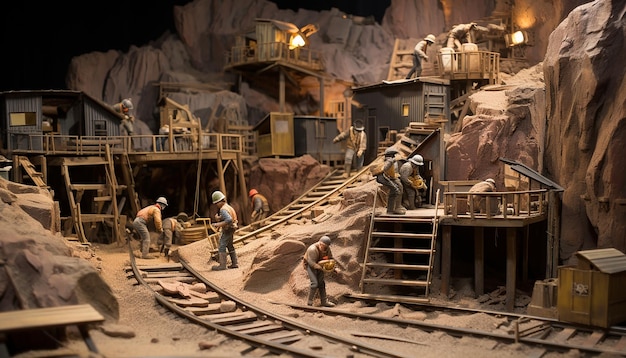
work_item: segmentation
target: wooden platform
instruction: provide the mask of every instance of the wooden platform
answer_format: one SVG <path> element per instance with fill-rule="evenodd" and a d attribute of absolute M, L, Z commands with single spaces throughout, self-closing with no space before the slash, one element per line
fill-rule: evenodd
<path fill-rule="evenodd" d="M 12 311 L 0 312 L 0 353 L 4 352 L 8 352 L 4 340 L 8 338 L 11 333 L 38 330 L 44 330 L 56 328 L 63 328 L 67 326 L 74 325 L 78 327 L 87 346 L 91 352 L 98 353 L 98 351 L 90 337 L 87 328 L 88 324 L 104 322 L 104 317 L 89 304 L 82 304 L 54 307 L 30 309 Z M 11 341 L 16 337 L 13 337 L 8 340 Z"/>

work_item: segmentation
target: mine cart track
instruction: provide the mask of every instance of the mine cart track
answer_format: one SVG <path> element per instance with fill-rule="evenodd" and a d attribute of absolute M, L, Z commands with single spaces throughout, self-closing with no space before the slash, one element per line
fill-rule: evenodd
<path fill-rule="evenodd" d="M 314 307 L 295 304 L 274 302 L 306 311 L 319 311 L 331 315 L 379 321 L 405 327 L 411 327 L 430 332 L 441 331 L 458 338 L 465 337 L 475 337 L 495 340 L 507 344 L 521 343 L 530 346 L 537 347 L 545 351 L 533 355 L 539 357 L 548 352 L 564 352 L 575 349 L 581 353 L 591 356 L 602 354 L 614 354 L 626 357 L 626 327 L 613 327 L 605 329 L 568 323 L 550 319 L 504 312 L 442 306 L 427 304 L 413 304 L 409 306 L 419 306 L 424 310 L 450 313 L 456 316 L 482 313 L 503 319 L 503 323 L 493 331 L 447 326 L 422 321 L 401 319 L 343 311 L 321 307 Z"/>
<path fill-rule="evenodd" d="M 132 274 L 138 282 L 152 291 L 157 302 L 170 311 L 194 323 L 246 343 L 250 348 L 242 351 L 240 355 L 278 355 L 287 353 L 300 357 L 348 356 L 361 357 L 405 357 L 401 354 L 380 349 L 361 340 L 337 337 L 331 332 L 278 315 L 244 301 L 216 286 L 196 271 L 186 262 L 138 266 L 129 247 Z M 372 314 L 365 314 L 345 311 L 338 309 L 273 302 L 306 311 L 315 311 L 330 315 L 354 319 L 375 321 L 396 326 L 414 328 L 427 332 L 443 332 L 457 338 L 470 337 L 489 339 L 506 344 L 524 344 L 541 350 L 532 355 L 539 357 L 548 352 L 566 352 L 573 349 L 589 356 L 604 354 L 626 355 L 626 328 L 618 327 L 603 329 L 566 323 L 548 319 L 511 313 L 425 304 L 409 304 L 410 309 L 443 312 L 456 316 L 482 313 L 503 319 L 502 323 L 490 330 L 449 326 L 418 320 L 399 319 Z M 327 354 L 321 349 L 307 349 L 306 339 L 321 338 L 333 344 L 333 354 Z M 365 338 L 396 339 L 382 335 L 364 336 Z M 344 353 L 335 353 L 340 345 L 346 348 Z M 419 344 L 408 340 L 404 342 Z"/>
<path fill-rule="evenodd" d="M 242 245 L 259 237 L 278 226 L 294 219 L 300 218 L 306 211 L 316 207 L 322 207 L 329 204 L 330 199 L 339 195 L 346 189 L 356 186 L 359 181 L 361 176 L 365 173 L 369 173 L 369 169 L 366 165 L 365 167 L 348 178 L 343 177 L 344 170 L 334 169 L 324 178 L 317 184 L 304 193 L 299 197 L 283 208 L 259 222 L 239 228 L 234 235 L 234 244 Z M 209 239 L 217 241 L 217 237 L 220 233 L 213 233 Z M 218 249 L 214 249 L 211 253 L 216 253 Z"/>
<path fill-rule="evenodd" d="M 405 357 L 407 356 L 380 349 L 358 340 L 335 336 L 327 330 L 304 324 L 287 317 L 277 315 L 244 301 L 221 289 L 200 275 L 183 260 L 179 263 L 175 263 L 138 266 L 129 245 L 130 260 L 132 273 L 138 283 L 147 287 L 152 291 L 157 302 L 170 311 L 191 322 L 246 343 L 250 348 L 242 350 L 241 355 L 267 356 L 286 354 L 297 357 Z M 319 346 L 319 339 L 329 341 L 329 345 Z M 324 352 L 327 346 L 332 346 L 333 354 Z M 315 343 L 308 345 L 312 338 Z"/>

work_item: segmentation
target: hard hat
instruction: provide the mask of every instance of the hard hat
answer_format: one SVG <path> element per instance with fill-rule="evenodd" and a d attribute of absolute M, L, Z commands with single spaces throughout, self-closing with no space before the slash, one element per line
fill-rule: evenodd
<path fill-rule="evenodd" d="M 390 147 L 391 148 L 387 148 L 384 153 L 385 156 L 394 156 L 399 152 L 395 149 Z"/>
<path fill-rule="evenodd" d="M 187 222 L 188 220 L 189 219 L 187 214 L 183 212 L 181 212 L 176 216 L 177 221 L 182 222 Z"/>
<path fill-rule="evenodd" d="M 331 238 L 325 235 L 323 236 L 319 239 L 319 242 L 323 243 L 328 246 L 331 244 Z"/>
<path fill-rule="evenodd" d="M 436 39 L 434 35 L 432 34 L 430 34 L 428 35 L 423 39 L 431 43 L 435 43 Z"/>
<path fill-rule="evenodd" d="M 362 120 L 358 119 L 354 121 L 353 125 L 354 129 L 358 131 L 362 131 L 364 130 L 364 126 Z"/>
<path fill-rule="evenodd" d="M 156 201 L 156 203 L 163 205 L 165 207 L 169 206 L 168 205 L 168 202 L 166 198 L 164 197 L 159 197 Z"/>
<path fill-rule="evenodd" d="M 256 189 L 251 189 L 249 192 L 249 197 L 251 197 L 259 193 L 258 192 Z"/>
<path fill-rule="evenodd" d="M 490 178 L 486 179 L 485 181 L 490 183 L 494 185 L 494 187 L 496 183 L 495 183 L 494 179 Z"/>
<path fill-rule="evenodd" d="M 477 27 L 477 23 L 475 22 L 471 22 L 470 24 L 470 28 L 474 28 Z"/>
<path fill-rule="evenodd" d="M 126 99 L 122 100 L 122 104 L 125 108 L 129 109 L 133 109 L 133 105 L 129 97 L 128 99 Z"/>
<path fill-rule="evenodd" d="M 220 191 L 215 191 L 212 195 L 212 200 L 213 204 L 215 204 L 225 199 L 225 195 Z"/>
<path fill-rule="evenodd" d="M 423 158 L 421 155 L 417 154 L 409 159 L 410 162 L 416 165 L 424 165 Z"/>

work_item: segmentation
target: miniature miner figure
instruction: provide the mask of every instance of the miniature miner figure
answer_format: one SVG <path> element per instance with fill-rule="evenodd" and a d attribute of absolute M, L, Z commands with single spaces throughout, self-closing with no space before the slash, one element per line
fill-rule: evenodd
<path fill-rule="evenodd" d="M 254 188 L 249 191 L 249 196 L 251 200 L 252 211 L 251 214 L 251 223 L 260 222 L 268 216 L 270 210 L 268 201 L 266 197 L 261 194 Z"/>
<path fill-rule="evenodd" d="M 367 145 L 366 133 L 364 131 L 363 120 L 357 119 L 349 129 L 339 134 L 333 139 L 333 143 L 337 143 L 344 140 L 347 140 L 347 146 L 344 161 L 344 178 L 349 178 L 353 162 L 356 169 L 358 171 L 363 167 L 364 161 L 364 155 Z M 354 157 L 356 153 L 356 159 Z"/>
<path fill-rule="evenodd" d="M 477 193 L 494 192 L 496 189 L 495 181 L 491 177 L 481 182 L 474 184 L 469 190 L 470 193 Z M 486 213 L 486 200 L 485 196 L 481 195 L 472 195 L 473 211 L 476 213 Z M 492 207 L 490 211 L 494 213 L 494 209 L 497 209 L 497 204 L 495 208 Z M 468 203 L 468 209 L 470 204 Z"/>
<path fill-rule="evenodd" d="M 168 203 L 166 197 L 159 197 L 156 201 L 156 203 L 142 208 L 137 214 L 133 222 L 134 229 L 139 233 L 141 240 L 141 258 L 146 259 L 154 259 L 155 257 L 149 255 L 150 243 L 150 237 L 149 230 L 147 226 L 150 221 L 153 221 L 155 228 L 158 233 L 162 233 L 163 231 L 161 215 L 163 210 L 167 207 Z"/>
<path fill-rule="evenodd" d="M 183 224 L 188 221 L 188 216 L 185 212 L 181 212 L 175 217 L 170 217 L 162 220 L 162 224 L 163 230 L 158 239 L 157 243 L 160 247 L 160 253 L 163 253 L 165 257 L 169 257 L 169 252 L 172 245 L 173 241 L 176 242 L 180 240 L 180 236 L 183 229 Z"/>
<path fill-rule="evenodd" d="M 303 258 L 304 266 L 310 279 L 310 289 L 307 302 L 307 306 L 311 306 L 318 290 L 322 307 L 334 307 L 335 305 L 327 299 L 324 272 L 337 272 L 330 247 L 331 239 L 325 235 L 320 238 L 318 242 L 311 244 L 307 249 Z M 329 264 L 332 266 L 322 266 L 322 264 L 326 265 Z"/>
<path fill-rule="evenodd" d="M 423 158 L 420 154 L 416 154 L 404 163 L 399 169 L 400 177 L 403 187 L 403 202 L 405 207 L 409 210 L 414 210 L 421 206 L 421 192 L 427 189 L 427 187 L 419 172 L 419 168 L 424 165 Z"/>
<path fill-rule="evenodd" d="M 402 184 L 399 178 L 397 160 L 396 162 L 395 155 L 399 152 L 395 149 L 390 147 L 385 150 L 384 155 L 385 159 L 382 173 L 381 173 L 376 176 L 377 182 L 381 184 L 389 189 L 387 208 L 387 214 L 405 215 L 407 209 L 403 207 L 401 202 L 403 190 Z"/>
<path fill-rule="evenodd" d="M 227 268 L 238 268 L 238 262 L 237 257 L 233 243 L 234 237 L 234 233 L 238 226 L 238 223 L 236 211 L 230 205 L 226 203 L 226 196 L 220 191 L 215 191 L 212 195 L 212 202 L 218 206 L 219 212 L 215 215 L 216 221 L 213 226 L 221 230 L 218 252 L 218 257 L 219 265 L 212 266 L 212 270 L 217 271 L 224 270 L 226 269 L 227 249 L 231 259 L 231 265 Z"/>
<path fill-rule="evenodd" d="M 452 49 L 456 48 L 460 51 L 462 47 L 462 43 L 472 43 L 476 40 L 473 39 L 473 31 L 487 32 L 491 31 L 489 29 L 482 26 L 478 26 L 476 22 L 472 22 L 468 24 L 460 24 L 453 27 L 448 34 L 447 45 L 445 46 Z"/>
<path fill-rule="evenodd" d="M 114 110 L 118 113 L 123 114 L 124 118 L 121 123 L 121 129 L 124 134 L 132 137 L 134 130 L 134 117 L 130 114 L 130 110 L 134 108 L 134 107 L 130 98 L 121 100 L 123 101 L 117 103 L 112 106 Z"/>
<path fill-rule="evenodd" d="M 429 57 L 426 54 L 428 46 L 429 45 L 434 43 L 436 39 L 433 34 L 428 34 L 422 41 L 418 42 L 414 49 L 412 56 L 413 66 L 408 74 L 407 73 L 406 79 L 411 79 L 413 74 L 418 78 L 421 74 L 422 70 L 422 66 L 421 64 L 422 60 L 427 61 Z"/>

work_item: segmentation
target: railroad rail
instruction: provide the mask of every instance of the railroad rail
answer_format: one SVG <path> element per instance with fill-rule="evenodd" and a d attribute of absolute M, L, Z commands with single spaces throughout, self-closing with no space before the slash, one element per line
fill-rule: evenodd
<path fill-rule="evenodd" d="M 341 310 L 287 303 L 273 302 L 280 304 L 307 311 L 318 311 L 333 315 L 365 320 L 372 320 L 404 327 L 410 327 L 429 332 L 444 332 L 455 337 L 476 337 L 495 340 L 507 344 L 519 343 L 544 349 L 538 356 L 542 356 L 548 352 L 566 352 L 570 350 L 577 350 L 581 353 L 593 355 L 600 354 L 612 354 L 626 357 L 626 327 L 613 327 L 605 329 L 563 322 L 557 320 L 505 312 L 443 306 L 416 303 L 406 305 L 423 310 L 452 313 L 454 316 L 483 314 L 506 319 L 499 326 L 490 331 L 473 328 L 458 327 L 443 325 L 426 321 L 401 319 Z M 346 295 L 360 301 L 367 301 L 359 297 Z"/>
<path fill-rule="evenodd" d="M 266 309 L 244 301 L 216 285 L 201 275 L 184 260 L 174 263 L 138 266 L 129 245 L 131 269 L 138 282 L 150 288 L 157 302 L 170 311 L 194 323 L 246 343 L 251 348 L 243 350 L 240 355 L 276 355 L 287 354 L 299 357 L 347 356 L 358 357 L 405 357 L 402 353 L 370 344 L 373 338 L 398 340 L 419 345 L 424 342 L 379 334 L 353 333 L 349 336 L 338 336 L 326 328 L 318 328 L 294 319 L 276 314 Z M 328 308 L 278 302 L 270 302 L 288 306 L 294 309 L 331 315 L 337 319 L 344 318 L 361 322 L 372 321 L 397 327 L 410 328 L 429 333 L 442 332 L 456 338 L 471 337 L 495 341 L 504 344 L 520 344 L 536 349 L 533 355 L 540 356 L 550 352 L 564 353 L 574 349 L 580 353 L 591 356 L 601 354 L 626 355 L 626 328 L 618 327 L 603 329 L 561 322 L 554 320 L 505 312 L 443 306 L 432 304 L 404 304 L 410 310 L 444 313 L 457 317 L 481 314 L 493 316 L 499 320 L 499 324 L 488 329 L 471 328 L 440 324 L 429 319 L 419 320 L 407 319 Z M 324 351 L 323 345 L 319 345 L 320 338 L 332 343 L 332 353 Z M 377 300 L 346 296 L 368 304 Z M 316 349 L 302 348 L 315 346 Z"/>
<path fill-rule="evenodd" d="M 326 330 L 302 323 L 290 318 L 274 314 L 260 307 L 244 301 L 218 287 L 200 275 L 183 260 L 174 264 L 137 266 L 130 243 L 129 250 L 132 273 L 139 283 L 151 289 L 157 302 L 170 311 L 189 321 L 246 343 L 251 347 L 240 354 L 260 356 L 289 354 L 298 357 L 350 356 L 355 357 L 387 357 L 400 358 L 408 356 L 389 351 L 358 340 L 334 335 Z M 320 338 L 332 343 L 332 353 L 324 351 L 325 347 L 319 345 Z M 309 345 L 301 343 L 309 341 L 316 342 Z M 318 349 L 301 348 L 314 346 Z"/>
<path fill-rule="evenodd" d="M 343 178 L 343 169 L 332 169 L 330 173 L 318 183 L 286 206 L 268 217 L 256 223 L 242 227 L 235 231 L 233 242 L 236 245 L 244 245 L 246 242 L 254 240 L 277 226 L 292 220 L 302 217 L 305 212 L 316 207 L 322 207 L 329 204 L 331 199 L 340 195 L 343 190 L 356 186 L 360 179 L 359 178 L 365 173 L 369 173 L 368 167 L 366 166 L 348 178 Z M 213 254 L 217 253 L 219 238 L 219 233 L 214 233 L 209 236 L 209 242 L 212 246 L 211 252 Z"/>

